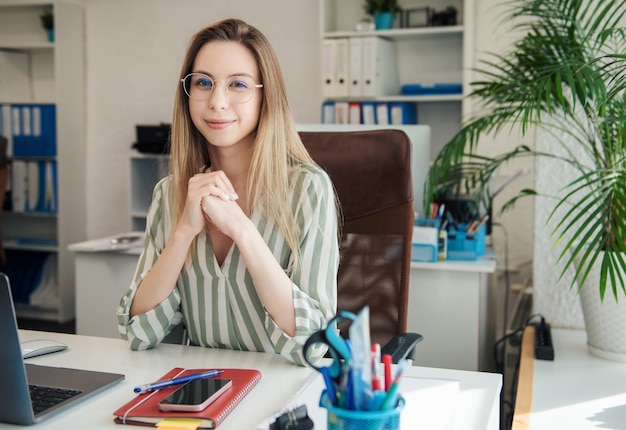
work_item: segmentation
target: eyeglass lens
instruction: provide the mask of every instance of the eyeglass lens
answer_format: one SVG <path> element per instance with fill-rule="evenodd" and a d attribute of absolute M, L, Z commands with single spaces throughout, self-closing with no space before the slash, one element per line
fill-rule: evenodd
<path fill-rule="evenodd" d="M 233 103 L 244 103 L 250 100 L 256 88 L 262 87 L 262 84 L 256 84 L 250 77 L 242 76 L 237 76 L 231 77 L 225 80 L 214 80 L 207 75 L 199 73 L 192 73 L 183 78 L 183 87 L 187 95 L 193 100 L 202 101 L 206 100 L 210 97 L 217 82 L 224 82 L 224 90 Z"/>

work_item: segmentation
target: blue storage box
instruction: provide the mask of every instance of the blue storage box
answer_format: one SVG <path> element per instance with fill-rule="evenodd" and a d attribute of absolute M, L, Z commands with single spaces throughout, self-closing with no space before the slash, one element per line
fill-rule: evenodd
<path fill-rule="evenodd" d="M 439 221 L 436 219 L 416 219 L 414 225 L 412 245 L 412 253 L 411 257 L 412 261 L 435 262 L 438 260 L 438 241 Z"/>
<path fill-rule="evenodd" d="M 412 95 L 416 96 L 425 95 L 441 95 L 462 94 L 462 83 L 446 83 L 424 84 L 415 83 L 413 84 L 406 84 L 402 85 L 401 92 L 402 95 Z"/>
<path fill-rule="evenodd" d="M 448 243 L 447 241 L 448 251 L 447 256 L 448 260 L 464 260 L 471 261 L 476 260 L 481 256 L 485 256 L 485 241 L 486 227 L 484 224 L 474 233 L 467 233 L 468 226 L 464 224 L 459 224 L 458 229 L 449 231 L 448 234 Z"/>

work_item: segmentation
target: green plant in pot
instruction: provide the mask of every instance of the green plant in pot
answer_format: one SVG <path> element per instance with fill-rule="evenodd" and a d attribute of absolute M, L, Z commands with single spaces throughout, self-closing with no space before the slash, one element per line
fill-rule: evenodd
<path fill-rule="evenodd" d="M 606 304 L 605 295 L 609 290 L 613 303 L 626 300 L 626 144 L 626 2 L 610 0 L 508 0 L 505 18 L 522 36 L 507 54 L 493 55 L 478 71 L 480 78 L 473 83 L 469 97 L 476 101 L 479 108 L 439 153 L 430 169 L 425 191 L 426 204 L 443 189 L 450 190 L 456 187 L 458 192 L 471 195 L 474 201 L 483 203 L 491 200 L 490 184 L 500 167 L 519 157 L 548 158 L 554 163 L 564 163 L 575 175 L 554 198 L 554 209 L 548 219 L 555 243 L 561 246 L 557 261 L 563 265 L 561 276 L 568 270 L 574 273 L 572 287 L 578 285 L 581 293 L 585 282 L 595 280 L 597 287 L 594 295 Z M 522 135 L 538 130 L 547 138 L 540 150 L 521 145 L 492 157 L 480 156 L 480 139 L 485 135 L 498 136 L 505 132 L 518 132 Z M 534 189 L 524 189 L 503 205 L 501 211 L 509 210 L 520 198 L 539 195 Z"/>
<path fill-rule="evenodd" d="M 396 13 L 402 11 L 397 0 L 366 0 L 363 6 L 366 13 L 374 18 L 377 29 L 388 29 L 392 27 L 394 18 Z"/>

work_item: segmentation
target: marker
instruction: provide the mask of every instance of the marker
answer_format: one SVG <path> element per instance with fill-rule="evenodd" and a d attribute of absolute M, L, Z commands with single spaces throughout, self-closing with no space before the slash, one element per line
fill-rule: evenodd
<path fill-rule="evenodd" d="M 485 215 L 481 220 L 479 224 L 474 226 L 475 227 L 468 232 L 472 233 L 476 233 L 485 223 L 489 218 L 489 215 Z"/>
<path fill-rule="evenodd" d="M 384 388 L 386 392 L 390 389 L 392 382 L 392 358 L 390 354 L 383 354 L 382 358 L 383 362 L 384 369 L 384 378 L 385 386 Z"/>
<path fill-rule="evenodd" d="M 150 383 L 138 386 L 134 388 L 134 393 L 143 393 L 185 383 L 194 380 L 208 378 L 216 376 L 221 374 L 224 370 L 212 370 L 204 372 L 192 374 L 177 378 Z"/>

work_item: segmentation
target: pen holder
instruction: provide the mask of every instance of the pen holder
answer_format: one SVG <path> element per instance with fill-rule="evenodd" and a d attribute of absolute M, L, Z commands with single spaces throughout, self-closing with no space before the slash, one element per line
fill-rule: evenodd
<path fill-rule="evenodd" d="M 327 409 L 327 430 L 398 430 L 400 427 L 400 416 L 405 404 L 404 399 L 400 396 L 395 407 L 387 410 L 361 411 L 344 409 L 332 405 L 325 389 L 320 399 L 320 406 Z"/>
<path fill-rule="evenodd" d="M 447 251 L 447 258 L 450 260 L 466 260 L 470 261 L 475 260 L 479 257 L 485 255 L 485 232 L 486 228 L 483 224 L 475 233 L 467 233 L 468 226 L 464 224 L 460 224 L 456 230 L 451 230 L 448 232 Z"/>

